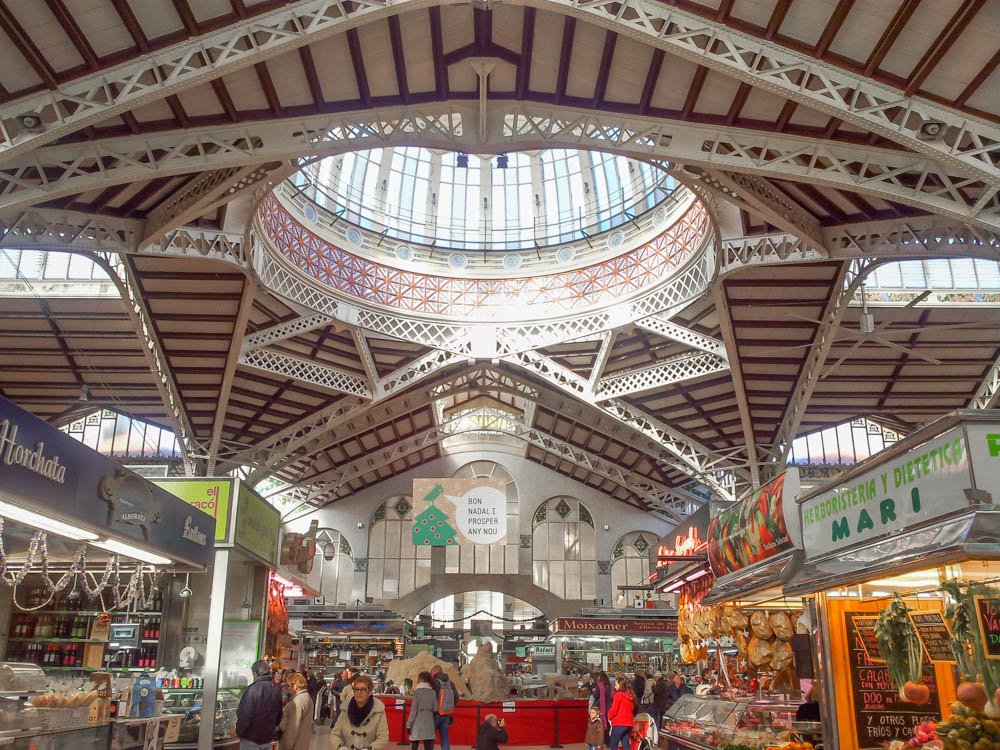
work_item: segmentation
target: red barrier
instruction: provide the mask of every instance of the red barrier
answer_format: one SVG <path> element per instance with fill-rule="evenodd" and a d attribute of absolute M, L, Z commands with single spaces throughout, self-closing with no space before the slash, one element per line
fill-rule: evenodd
<path fill-rule="evenodd" d="M 456 706 L 449 734 L 450 743 L 455 746 L 474 746 L 479 725 L 485 716 L 492 713 L 505 720 L 510 746 L 528 746 L 578 744 L 584 741 L 588 719 L 587 700 L 523 700 L 506 703 L 486 703 L 462 701 Z M 385 704 L 391 742 L 408 744 L 409 738 L 404 732 L 405 720 L 409 715 L 410 700 L 391 696 L 379 696 Z"/>

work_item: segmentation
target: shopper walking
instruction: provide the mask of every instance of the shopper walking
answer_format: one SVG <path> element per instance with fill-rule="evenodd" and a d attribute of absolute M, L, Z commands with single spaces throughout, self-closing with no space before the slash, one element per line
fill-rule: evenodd
<path fill-rule="evenodd" d="M 291 696 L 283 711 L 281 722 L 278 729 L 279 743 L 279 750 L 309 750 L 313 735 L 313 700 L 309 693 L 307 680 L 301 673 L 291 673 L 286 678 L 286 685 Z"/>
<path fill-rule="evenodd" d="M 440 738 L 441 750 L 450 750 L 450 741 L 449 737 L 450 727 L 454 720 L 453 713 L 458 701 L 458 692 L 457 687 L 440 665 L 434 665 L 431 670 L 432 682 L 435 692 L 435 728 Z"/>
<path fill-rule="evenodd" d="M 607 744 L 609 725 L 609 720 L 608 716 L 614 697 L 614 691 L 609 678 L 606 672 L 602 671 L 598 673 L 596 683 L 592 691 L 589 705 L 592 707 L 597 707 L 600 712 L 603 726 L 605 730 L 605 744 Z"/>
<path fill-rule="evenodd" d="M 389 731 L 384 704 L 373 695 L 373 682 L 369 675 L 361 674 L 356 677 L 353 684 L 353 696 L 335 721 L 330 737 L 330 750 L 384 750 L 389 741 Z"/>
<path fill-rule="evenodd" d="M 507 743 L 509 739 L 505 725 L 505 721 L 499 718 L 494 714 L 488 714 L 478 729 L 475 750 L 499 750 L 499 743 Z"/>
<path fill-rule="evenodd" d="M 675 673 L 672 680 L 672 684 L 668 685 L 666 690 L 665 705 L 664 711 L 668 710 L 682 695 L 691 694 L 692 690 L 686 683 L 683 676 L 679 673 Z"/>
<path fill-rule="evenodd" d="M 636 670 L 632 685 L 633 692 L 637 700 L 637 706 L 641 705 L 646 692 L 646 688 L 647 678 L 644 670 L 640 668 Z"/>
<path fill-rule="evenodd" d="M 654 675 L 654 683 L 652 687 L 652 710 L 656 723 L 657 729 L 661 726 L 663 717 L 667 707 L 667 684 L 662 672 L 658 671 Z"/>
<path fill-rule="evenodd" d="M 616 750 L 617 746 L 621 744 L 621 750 L 630 750 L 629 744 L 635 712 L 636 701 L 630 685 L 627 679 L 619 676 L 616 681 L 616 691 L 609 715 L 611 730 L 608 744 L 610 750 Z"/>
<path fill-rule="evenodd" d="M 259 660 L 250 667 L 255 680 L 243 693 L 238 704 L 237 715 L 236 733 L 240 740 L 239 750 L 269 750 L 277 728 L 282 718 L 282 688 L 274 682 L 270 666 L 265 660 Z"/>
<path fill-rule="evenodd" d="M 424 750 L 430 750 L 434 747 L 435 731 L 435 718 L 436 696 L 432 683 L 433 679 L 429 672 L 421 672 L 418 676 L 418 682 L 411 695 L 411 712 L 407 722 L 407 729 L 410 735 L 411 745 L 411 750 L 418 750 L 419 743 L 423 742 Z"/>

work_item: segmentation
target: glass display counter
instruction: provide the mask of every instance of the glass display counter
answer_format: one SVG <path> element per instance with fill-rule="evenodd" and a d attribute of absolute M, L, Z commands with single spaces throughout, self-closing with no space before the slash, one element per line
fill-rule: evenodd
<path fill-rule="evenodd" d="M 165 745 L 165 750 L 194 750 L 197 746 L 201 723 L 202 689 L 163 689 L 165 701 L 164 714 L 179 714 L 183 716 L 177 742 Z M 235 734 L 239 694 L 244 688 L 237 689 L 223 689 L 219 691 L 214 726 L 214 748 L 218 749 L 238 747 L 239 741 Z"/>
<path fill-rule="evenodd" d="M 743 745 L 752 748 L 764 748 L 793 740 L 795 714 L 799 704 L 768 698 L 739 698 L 729 699 L 684 695 L 665 714 L 662 726 L 669 750 L 677 748 L 723 748 L 729 745 Z"/>

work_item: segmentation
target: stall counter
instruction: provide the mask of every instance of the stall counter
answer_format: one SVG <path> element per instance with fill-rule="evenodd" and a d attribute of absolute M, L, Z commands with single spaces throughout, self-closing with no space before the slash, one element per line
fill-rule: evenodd
<path fill-rule="evenodd" d="M 530 746 L 579 743 L 584 741 L 588 715 L 587 700 L 522 700 L 499 703 L 488 703 L 461 701 L 456 705 L 449 737 L 452 745 L 474 746 L 479 725 L 487 714 L 495 714 L 505 720 L 509 738 L 508 746 Z M 397 698 L 393 696 L 378 696 L 385 704 L 391 742 L 409 742 L 408 734 L 404 737 L 405 720 L 409 715 L 410 698 Z"/>

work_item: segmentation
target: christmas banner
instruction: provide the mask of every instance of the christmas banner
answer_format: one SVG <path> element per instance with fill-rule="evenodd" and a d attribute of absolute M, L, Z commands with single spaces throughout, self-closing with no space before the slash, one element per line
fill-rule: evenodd
<path fill-rule="evenodd" d="M 415 479 L 413 485 L 413 498 L 415 515 L 412 536 L 413 544 L 420 546 L 453 546 L 461 543 L 490 544 L 504 542 L 507 532 L 507 506 L 506 483 L 501 480 L 480 478 L 476 479 Z"/>

